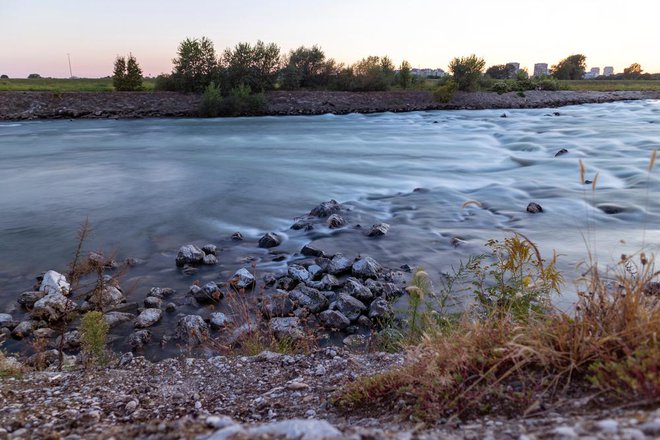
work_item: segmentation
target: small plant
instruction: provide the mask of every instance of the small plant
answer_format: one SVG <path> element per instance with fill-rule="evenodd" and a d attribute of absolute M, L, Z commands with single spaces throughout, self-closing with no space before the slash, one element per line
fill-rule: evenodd
<path fill-rule="evenodd" d="M 84 359 L 85 364 L 89 366 L 96 364 L 102 365 L 106 363 L 106 343 L 109 327 L 107 323 L 104 319 L 102 313 L 97 311 L 86 312 L 81 319 L 80 326 L 81 342 Z"/>
<path fill-rule="evenodd" d="M 509 84 L 505 81 L 497 81 L 499 82 L 494 83 L 492 87 L 491 88 L 492 91 L 497 93 L 500 95 L 506 93 L 510 91 Z"/>
<path fill-rule="evenodd" d="M 445 84 L 438 86 L 433 93 L 435 101 L 443 103 L 447 103 L 452 101 L 455 95 L 457 88 L 457 83 L 452 80 L 448 80 Z"/>
<path fill-rule="evenodd" d="M 219 116 L 222 100 L 220 89 L 214 82 L 211 82 L 206 88 L 203 94 L 202 99 L 199 110 L 199 116 L 204 117 L 215 117 Z"/>

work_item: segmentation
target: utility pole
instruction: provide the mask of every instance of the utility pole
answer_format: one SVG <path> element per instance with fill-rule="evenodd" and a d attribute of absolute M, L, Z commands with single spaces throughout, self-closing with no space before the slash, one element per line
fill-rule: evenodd
<path fill-rule="evenodd" d="M 70 57 L 70 53 L 67 53 L 69 67 L 70 73 L 70 78 L 73 78 L 71 63 Z"/>

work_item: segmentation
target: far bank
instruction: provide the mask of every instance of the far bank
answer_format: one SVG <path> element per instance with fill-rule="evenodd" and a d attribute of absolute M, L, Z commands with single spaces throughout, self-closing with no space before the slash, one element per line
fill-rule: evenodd
<path fill-rule="evenodd" d="M 460 92 L 448 103 L 436 103 L 430 91 L 344 92 L 314 91 L 274 91 L 265 94 L 265 110 L 258 114 L 271 116 L 394 112 L 454 109 L 507 109 L 559 107 L 569 105 L 610 102 L 628 100 L 660 99 L 660 91 L 526 91 L 523 97 L 514 92 L 499 94 L 492 92 Z M 63 93 L 41 92 L 0 92 L 0 120 L 71 119 L 197 117 L 201 96 L 171 92 L 71 92 Z"/>

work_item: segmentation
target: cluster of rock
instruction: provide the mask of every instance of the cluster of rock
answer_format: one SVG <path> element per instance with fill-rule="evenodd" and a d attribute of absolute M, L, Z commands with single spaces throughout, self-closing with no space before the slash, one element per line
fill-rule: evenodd
<path fill-rule="evenodd" d="M 346 210 L 344 206 L 334 200 L 329 201 L 323 202 L 311 210 L 307 215 L 297 218 L 291 229 L 309 231 L 314 229 L 320 225 L 323 225 L 331 229 L 336 229 L 344 227 L 349 223 L 343 214 Z M 379 223 L 366 230 L 365 234 L 370 237 L 377 237 L 382 236 L 388 233 L 390 226 L 386 223 Z M 361 228 L 361 225 L 356 225 L 355 228 Z"/>

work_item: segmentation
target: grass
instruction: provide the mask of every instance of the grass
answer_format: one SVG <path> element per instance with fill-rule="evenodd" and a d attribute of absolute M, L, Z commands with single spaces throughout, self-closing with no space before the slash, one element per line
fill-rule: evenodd
<path fill-rule="evenodd" d="M 560 82 L 563 89 L 578 91 L 660 91 L 660 80 L 564 80 Z"/>
<path fill-rule="evenodd" d="M 50 78 L 39 78 L 37 79 L 0 79 L 0 92 L 5 91 L 41 91 L 61 93 L 62 92 L 109 92 L 114 91 L 111 78 L 78 78 L 72 79 Z M 143 86 L 146 91 L 150 91 L 154 89 L 155 79 L 143 79 Z"/>

